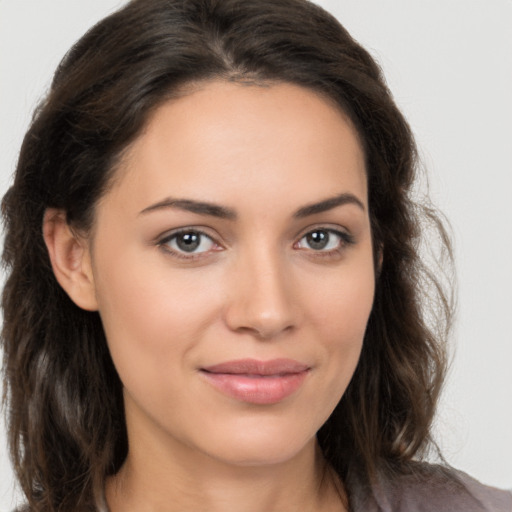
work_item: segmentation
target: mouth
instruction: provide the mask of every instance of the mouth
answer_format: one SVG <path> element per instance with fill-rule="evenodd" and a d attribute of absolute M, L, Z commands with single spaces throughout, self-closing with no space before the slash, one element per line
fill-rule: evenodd
<path fill-rule="evenodd" d="M 236 400 L 252 404 L 267 405 L 279 403 L 297 391 L 302 385 L 311 369 L 308 365 L 289 359 L 276 359 L 268 361 L 261 361 L 250 359 L 230 361 L 199 369 L 201 374 L 213 387 L 225 395 Z"/>

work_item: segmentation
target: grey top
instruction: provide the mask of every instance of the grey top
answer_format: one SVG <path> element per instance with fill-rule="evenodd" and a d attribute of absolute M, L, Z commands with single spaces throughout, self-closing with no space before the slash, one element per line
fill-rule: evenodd
<path fill-rule="evenodd" d="M 512 493 L 484 485 L 462 472 L 435 465 L 419 464 L 416 469 L 408 474 L 394 477 L 379 477 L 377 482 L 370 486 L 362 486 L 355 478 L 350 484 L 352 512 L 512 512 Z"/>
<path fill-rule="evenodd" d="M 351 512 L 512 512 L 512 493 L 483 485 L 474 479 L 462 472 L 435 465 L 419 464 L 409 474 L 392 477 L 380 477 L 378 482 L 370 486 L 362 485 L 362 480 L 352 475 L 346 483 L 351 496 Z M 28 507 L 22 507 L 13 512 L 31 512 Z M 95 508 L 91 507 L 90 512 Z"/>

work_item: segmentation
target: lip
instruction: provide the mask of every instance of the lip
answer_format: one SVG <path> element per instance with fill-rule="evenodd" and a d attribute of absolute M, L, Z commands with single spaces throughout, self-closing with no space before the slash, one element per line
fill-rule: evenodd
<path fill-rule="evenodd" d="M 278 403 L 291 395 L 301 387 L 311 368 L 307 365 L 291 359 L 277 359 L 266 361 L 261 361 L 253 359 L 244 359 L 225 362 L 200 369 L 202 375 L 212 386 L 222 393 L 239 401 L 254 404 L 266 405 Z"/>

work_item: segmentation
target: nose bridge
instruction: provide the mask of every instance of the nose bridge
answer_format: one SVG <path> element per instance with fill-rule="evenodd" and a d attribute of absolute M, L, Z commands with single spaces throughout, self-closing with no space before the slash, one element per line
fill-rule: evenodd
<path fill-rule="evenodd" d="M 239 255 L 232 281 L 233 291 L 228 309 L 227 320 L 230 327 L 235 330 L 252 332 L 260 338 L 271 338 L 286 330 L 292 328 L 295 323 L 290 274 L 284 259 L 286 257 L 277 250 L 275 245 L 271 246 L 262 243 L 243 254 Z"/>

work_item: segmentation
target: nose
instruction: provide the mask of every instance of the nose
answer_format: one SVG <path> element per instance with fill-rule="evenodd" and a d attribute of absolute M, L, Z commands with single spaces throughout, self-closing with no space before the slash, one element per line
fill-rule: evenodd
<path fill-rule="evenodd" d="M 289 269 L 277 256 L 268 252 L 237 262 L 235 271 L 231 273 L 231 291 L 225 313 L 225 321 L 231 330 L 238 332 L 251 334 L 260 339 L 272 339 L 297 327 L 299 317 L 297 304 Z"/>

